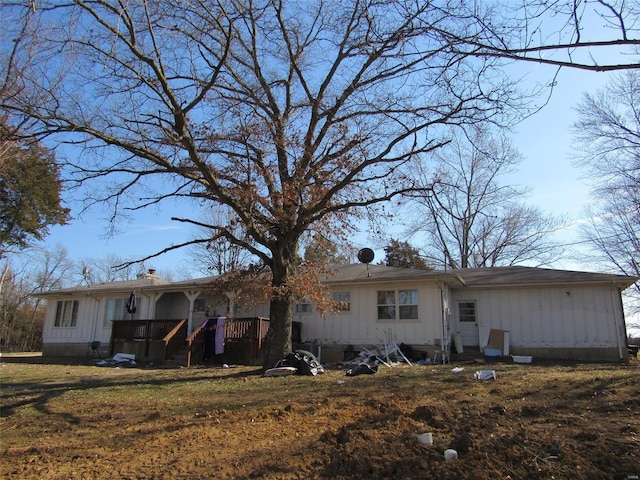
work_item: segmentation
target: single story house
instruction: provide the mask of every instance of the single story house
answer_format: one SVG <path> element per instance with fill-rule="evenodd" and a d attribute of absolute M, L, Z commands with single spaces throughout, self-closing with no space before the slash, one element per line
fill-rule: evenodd
<path fill-rule="evenodd" d="M 384 341 L 407 344 L 433 355 L 438 350 L 451 348 L 459 352 L 479 352 L 495 346 L 496 338 L 500 338 L 499 354 L 531 356 L 538 359 L 570 359 L 608 361 L 628 361 L 625 319 L 621 292 L 639 279 L 629 276 L 514 266 L 434 271 L 399 268 L 366 264 L 352 264 L 333 268 L 333 273 L 324 280 L 334 299 L 341 302 L 341 311 L 321 316 L 311 303 L 295 303 L 293 315 L 300 344 L 319 351 L 323 362 L 341 360 L 345 350 L 378 345 Z M 208 317 L 269 317 L 268 304 L 247 307 L 236 303 L 232 295 L 212 290 L 210 278 L 167 283 L 151 272 L 131 281 L 122 281 L 63 289 L 40 294 L 48 300 L 43 336 L 43 355 L 88 355 L 87 346 L 96 340 L 109 345 L 114 320 L 131 319 L 184 319 L 188 336 Z M 125 304 L 132 291 L 136 292 L 136 312 L 128 313 Z"/>

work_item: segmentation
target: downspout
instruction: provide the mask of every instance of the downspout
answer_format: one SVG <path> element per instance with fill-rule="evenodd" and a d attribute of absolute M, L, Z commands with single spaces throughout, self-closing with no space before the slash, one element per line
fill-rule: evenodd
<path fill-rule="evenodd" d="M 91 335 L 90 342 L 96 340 L 96 336 L 99 320 L 100 322 L 100 299 L 98 298 L 92 297 L 91 292 L 87 292 L 87 297 L 96 301 L 97 304 L 96 309 L 93 316 L 94 316 L 95 320 L 93 323 L 93 330 Z"/>
<path fill-rule="evenodd" d="M 612 296 L 613 318 L 617 343 L 619 359 L 627 363 L 629 362 L 628 353 L 626 350 L 626 326 L 625 321 L 624 308 L 622 300 L 621 290 L 619 287 L 612 290 Z M 620 310 L 621 326 L 617 325 L 617 321 L 615 313 L 616 301 L 614 298 L 614 292 L 617 292 L 618 305 Z M 623 348 L 621 336 L 623 334 L 625 344 Z"/>
<path fill-rule="evenodd" d="M 440 294 L 441 310 L 441 326 L 442 330 L 441 335 L 441 342 L 440 349 L 446 351 L 448 346 L 447 331 L 447 327 L 446 323 L 447 323 L 444 301 L 444 292 L 442 284 L 438 281 L 435 282 L 438 286 Z"/>

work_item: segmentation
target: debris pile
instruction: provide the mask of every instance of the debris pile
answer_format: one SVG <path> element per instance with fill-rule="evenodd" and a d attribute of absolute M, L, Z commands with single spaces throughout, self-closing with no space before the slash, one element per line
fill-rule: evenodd
<path fill-rule="evenodd" d="M 324 368 L 312 353 L 304 350 L 297 350 L 291 353 L 290 353 L 283 359 L 277 362 L 274 367 L 265 371 L 264 377 L 294 375 L 310 375 L 314 376 L 325 372 Z"/>
<path fill-rule="evenodd" d="M 95 362 L 96 366 L 109 367 L 128 367 L 136 365 L 135 356 L 134 354 L 116 353 L 112 358 L 104 359 Z"/>
<path fill-rule="evenodd" d="M 417 350 L 414 350 L 412 346 L 403 343 L 399 346 L 394 342 L 387 342 L 371 349 L 364 347 L 360 352 L 347 362 L 350 364 L 359 365 L 365 363 L 370 365 L 374 365 L 382 364 L 390 368 L 394 364 L 405 363 L 409 365 L 416 363 L 424 363 L 425 359 L 425 353 Z"/>

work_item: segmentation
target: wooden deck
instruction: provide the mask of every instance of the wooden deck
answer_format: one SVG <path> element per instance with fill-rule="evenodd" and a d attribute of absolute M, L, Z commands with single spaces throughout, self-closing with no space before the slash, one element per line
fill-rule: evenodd
<path fill-rule="evenodd" d="M 183 319 L 143 319 L 141 320 L 118 320 L 113 322 L 110 346 L 110 355 L 114 355 L 116 347 L 120 353 L 131 353 L 145 361 L 155 361 L 163 363 L 170 358 L 177 352 L 186 350 L 186 363 L 189 367 L 203 351 L 203 329 L 200 325 L 187 337 L 187 321 Z M 259 364 L 264 340 L 269 328 L 269 319 L 261 317 L 228 319 L 225 323 L 225 350 L 234 358 L 234 362 L 242 361 L 251 364 Z"/>
<path fill-rule="evenodd" d="M 260 360 L 264 338 L 265 338 L 269 328 L 269 319 L 264 317 L 250 317 L 246 318 L 227 319 L 224 326 L 225 330 L 225 352 L 231 351 L 236 356 L 235 361 L 242 357 L 243 363 L 254 364 L 258 364 Z M 198 326 L 186 340 L 187 350 L 187 366 L 191 366 L 197 356 L 202 354 L 203 348 L 203 331 L 202 326 Z"/>

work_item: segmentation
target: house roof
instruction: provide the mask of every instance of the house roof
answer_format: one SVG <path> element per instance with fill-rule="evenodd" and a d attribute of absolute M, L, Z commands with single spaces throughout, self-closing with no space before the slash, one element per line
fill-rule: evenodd
<path fill-rule="evenodd" d="M 93 284 L 85 286 L 80 286 L 54 290 L 47 292 L 38 293 L 37 296 L 43 297 L 50 296 L 69 295 L 83 293 L 89 294 L 108 293 L 117 293 L 122 292 L 128 294 L 133 290 L 142 290 L 165 285 L 171 285 L 171 283 L 166 281 L 155 275 L 146 275 L 134 280 L 106 282 Z"/>
<path fill-rule="evenodd" d="M 545 285 L 586 284 L 614 284 L 623 289 L 638 281 L 638 277 L 634 277 L 622 275 L 576 271 L 563 270 L 518 266 L 510 266 L 506 267 L 497 267 L 475 268 L 451 270 L 450 273 L 455 273 L 464 279 L 465 286 L 470 287 Z"/>
<path fill-rule="evenodd" d="M 623 290 L 637 281 L 637 277 L 610 274 L 513 266 L 444 270 L 446 271 L 410 269 L 380 265 L 350 264 L 341 266 L 329 267 L 326 283 L 335 285 L 344 284 L 363 284 L 381 282 L 398 282 L 410 280 L 441 282 L 445 282 L 453 286 L 477 288 L 537 285 L 602 284 L 614 284 Z M 143 291 L 181 291 L 191 288 L 201 288 L 211 284 L 216 277 L 209 277 L 173 282 L 167 282 L 154 275 L 147 275 L 135 280 L 104 283 L 63 289 L 36 294 L 41 297 L 86 294 L 112 294 L 123 293 L 128 295 L 132 290 Z"/>
<path fill-rule="evenodd" d="M 347 283 L 373 283 L 381 281 L 433 280 L 434 281 L 441 280 L 454 281 L 463 283 L 457 272 L 449 271 L 425 270 L 396 267 L 392 267 L 381 265 L 350 264 L 338 266 L 328 268 L 329 273 L 326 278 L 326 282 L 330 284 Z"/>
<path fill-rule="evenodd" d="M 440 281 L 467 287 L 478 287 L 544 285 L 590 284 L 614 284 L 623 289 L 638 281 L 637 277 L 611 274 L 517 266 L 493 267 L 443 270 L 424 270 L 393 267 L 378 265 L 351 264 L 345 266 L 335 267 L 335 274 L 327 279 L 328 284 L 373 282 L 382 280 L 387 281 L 404 281 L 414 279 Z"/>

